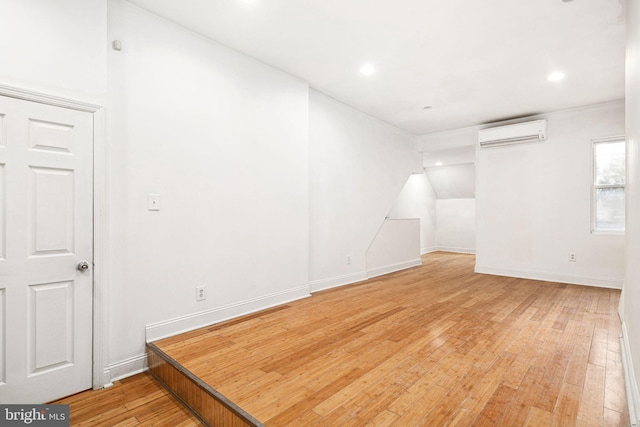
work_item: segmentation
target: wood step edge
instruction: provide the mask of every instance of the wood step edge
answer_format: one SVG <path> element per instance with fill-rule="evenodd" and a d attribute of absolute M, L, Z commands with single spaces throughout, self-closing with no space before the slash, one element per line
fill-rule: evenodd
<path fill-rule="evenodd" d="M 207 426 L 242 427 L 265 427 L 262 423 L 207 384 L 152 343 L 146 343 L 149 371 L 154 379 L 191 412 Z"/>

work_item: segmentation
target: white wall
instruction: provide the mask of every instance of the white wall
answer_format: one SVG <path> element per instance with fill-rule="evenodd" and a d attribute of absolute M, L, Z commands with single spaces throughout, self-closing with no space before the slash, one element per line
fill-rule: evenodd
<path fill-rule="evenodd" d="M 419 163 L 413 137 L 315 92 L 310 96 L 307 83 L 225 48 L 119 0 L 61 0 L 56 2 L 0 0 L 0 29 L 11 36 L 0 38 L 4 61 L 0 71 L 0 83 L 106 106 L 107 202 L 110 234 L 106 243 L 108 264 L 103 271 L 105 281 L 100 301 L 105 307 L 106 360 L 105 381 L 143 368 L 145 333 L 160 336 L 309 295 L 309 249 L 315 250 L 314 278 L 324 280 L 355 272 L 365 276 L 365 252 L 406 179 Z M 146 193 L 161 193 L 161 212 L 146 211 Z M 207 301 L 195 302 L 195 286 L 207 286 Z M 122 52 L 112 50 L 109 43 L 116 38 L 124 43 Z M 310 191 L 315 191 L 314 214 L 310 214 Z M 354 264 L 345 268 L 345 254 L 352 254 Z M 313 154 L 309 152 L 309 135 L 315 142 Z M 314 166 L 316 173 L 310 180 L 309 168 Z M 315 115 L 309 118 L 310 104 Z"/>
<path fill-rule="evenodd" d="M 0 84 L 96 104 L 103 105 L 106 99 L 107 83 L 106 72 L 107 38 L 107 0 L 61 0 L 55 1 L 29 0 L 0 0 L 0 52 L 2 52 L 2 66 L 0 66 Z"/>
<path fill-rule="evenodd" d="M 367 276 L 370 278 L 420 265 L 422 265 L 420 249 L 420 219 L 417 218 L 413 219 L 388 219 L 384 220 L 374 239 L 366 252 L 366 260 Z"/>
<path fill-rule="evenodd" d="M 420 174 L 412 174 L 401 191 L 387 217 L 394 219 L 411 218 L 420 218 L 420 253 L 425 253 L 430 252 L 436 249 L 436 197 L 426 173 Z"/>
<path fill-rule="evenodd" d="M 418 145 L 423 152 L 423 167 L 426 168 L 440 167 L 440 165 L 450 165 L 471 164 L 475 163 L 476 150 L 475 145 L 455 146 L 460 142 L 469 144 L 469 139 L 455 131 L 447 131 L 435 134 L 425 135 L 418 137 Z M 431 146 L 440 147 L 444 144 L 449 143 L 456 148 L 435 149 Z"/>
<path fill-rule="evenodd" d="M 475 197 L 476 191 L 475 150 L 476 130 L 472 127 L 419 136 L 417 144 L 418 148 L 423 152 L 423 162 L 428 179 L 432 186 L 436 196 L 436 243 L 434 248 L 438 250 L 467 253 L 475 253 Z"/>
<path fill-rule="evenodd" d="M 110 147 L 112 248 L 109 318 L 109 357 L 111 377 L 127 373 L 139 365 L 144 356 L 145 326 L 152 324 L 147 332 L 153 336 L 161 336 L 308 295 L 309 190 L 308 155 L 308 84 L 207 40 L 122 1 L 112 0 L 109 4 L 109 38 L 122 40 L 123 50 L 109 52 L 110 113 L 108 117 Z M 146 193 L 161 194 L 161 212 L 152 212 L 146 209 Z M 207 300 L 195 302 L 195 286 L 206 285 Z"/>
<path fill-rule="evenodd" d="M 377 120 L 312 89 L 309 100 L 310 182 L 311 210 L 310 223 L 310 269 L 311 289 L 316 290 L 341 285 L 366 278 L 366 251 L 411 173 L 420 168 L 421 159 L 415 148 L 415 137 Z M 346 264 L 347 255 L 351 255 L 351 264 Z"/>
<path fill-rule="evenodd" d="M 461 198 L 459 199 L 440 199 L 436 200 L 436 218 L 437 222 L 436 235 L 436 244 L 439 250 L 454 252 L 469 253 L 475 253 L 475 238 L 476 240 L 475 226 L 476 219 L 475 210 L 476 198 Z"/>
<path fill-rule="evenodd" d="M 425 171 L 430 181 L 438 199 L 462 198 L 475 199 L 475 167 L 473 163 L 461 164 L 447 165 L 425 168 Z"/>
<path fill-rule="evenodd" d="M 465 128 L 423 135 L 417 137 L 417 147 L 419 151 L 423 153 L 426 160 L 430 159 L 434 161 L 440 160 L 445 161 L 450 160 L 456 163 L 468 163 L 471 159 L 475 159 L 475 154 L 471 156 L 469 147 L 475 147 L 477 140 L 477 127 L 469 127 Z M 432 162 L 426 161 L 425 167 L 433 166 Z"/>
<path fill-rule="evenodd" d="M 541 143 L 533 143 L 477 150 L 477 186 L 476 190 L 477 242 L 476 271 L 581 284 L 621 287 L 624 270 L 624 235 L 590 234 L 591 191 L 590 186 L 592 176 L 591 139 L 624 134 L 624 102 L 617 102 L 587 108 L 558 112 L 540 116 L 548 120 L 548 141 Z M 571 250 L 577 254 L 577 262 L 568 262 L 568 254 Z"/>
<path fill-rule="evenodd" d="M 625 369 L 625 378 L 631 421 L 635 424 L 640 416 L 640 396 L 638 392 L 638 385 L 640 381 L 640 220 L 640 123 L 638 119 L 640 115 L 640 2 L 636 0 L 629 0 L 627 6 L 626 96 L 627 179 L 626 192 L 626 273 L 620 310 L 623 323 L 623 358 Z"/>
<path fill-rule="evenodd" d="M 421 254 L 438 250 L 455 252 L 470 253 L 475 253 L 475 198 L 457 198 L 445 199 L 437 198 L 429 178 L 426 174 L 412 174 L 396 201 L 388 216 L 393 219 L 412 218 L 419 218 L 421 231 L 420 236 L 420 242 Z"/>

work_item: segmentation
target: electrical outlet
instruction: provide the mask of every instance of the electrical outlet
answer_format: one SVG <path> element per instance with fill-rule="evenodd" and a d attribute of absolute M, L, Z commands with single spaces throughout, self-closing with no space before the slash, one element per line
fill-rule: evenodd
<path fill-rule="evenodd" d="M 351 255 L 347 255 L 346 258 L 346 264 L 349 265 L 351 264 Z"/>
<path fill-rule="evenodd" d="M 570 262 L 576 262 L 576 253 L 574 252 L 569 252 L 568 254 L 568 258 Z"/>
<path fill-rule="evenodd" d="M 205 286 L 199 286 L 195 288 L 196 290 L 196 301 L 202 301 L 206 299 L 206 291 Z"/>
<path fill-rule="evenodd" d="M 148 203 L 147 209 L 150 211 L 160 211 L 160 195 L 158 194 L 147 194 L 147 205 Z"/>

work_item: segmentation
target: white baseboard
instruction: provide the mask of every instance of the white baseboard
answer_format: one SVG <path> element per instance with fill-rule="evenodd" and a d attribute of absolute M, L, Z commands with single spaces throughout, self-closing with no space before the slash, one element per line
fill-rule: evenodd
<path fill-rule="evenodd" d="M 97 380 L 94 380 L 93 389 L 96 390 L 113 386 L 110 369 L 107 365 L 101 372 Z"/>
<path fill-rule="evenodd" d="M 451 246 L 439 246 L 437 250 L 440 251 L 456 253 L 471 254 L 475 254 L 476 252 L 474 248 L 455 247 Z"/>
<path fill-rule="evenodd" d="M 417 266 L 422 265 L 422 260 L 419 258 L 416 259 L 402 262 L 380 267 L 375 268 L 367 271 L 367 278 L 371 278 L 387 274 L 398 271 Z"/>
<path fill-rule="evenodd" d="M 421 248 L 421 255 L 439 251 L 456 253 L 471 254 L 475 254 L 475 249 L 471 248 L 454 247 L 448 246 L 432 246 L 425 248 Z"/>
<path fill-rule="evenodd" d="M 475 272 L 477 273 L 520 278 L 555 282 L 599 287 L 617 289 L 622 289 L 623 278 L 617 279 L 606 277 L 587 276 L 529 270 L 518 270 L 476 265 Z"/>
<path fill-rule="evenodd" d="M 440 250 L 439 247 L 435 246 L 430 246 L 432 247 L 421 248 L 420 250 L 420 254 L 422 255 L 438 251 Z"/>
<path fill-rule="evenodd" d="M 297 288 L 245 301 L 168 320 L 146 326 L 146 340 L 150 342 L 202 327 L 278 305 L 309 296 L 308 286 L 302 286 Z M 143 353 L 109 365 L 104 369 L 102 387 L 110 387 L 113 382 L 142 372 L 147 371 L 147 354 Z"/>
<path fill-rule="evenodd" d="M 628 340 L 628 335 L 625 322 L 622 323 L 621 350 L 622 362 L 624 370 L 624 379 L 628 404 L 630 423 L 633 427 L 637 425 L 640 418 L 640 395 L 634 371 L 630 348 Z"/>
<path fill-rule="evenodd" d="M 102 386 L 106 388 L 111 386 L 113 382 L 142 372 L 146 371 L 147 367 L 147 358 L 146 353 L 134 356 L 129 358 L 109 365 L 104 369 L 104 378 L 110 380 Z"/>
<path fill-rule="evenodd" d="M 316 292 L 333 288 L 366 280 L 367 276 L 366 272 L 358 272 L 345 275 L 322 279 L 310 282 L 310 292 Z"/>
<path fill-rule="evenodd" d="M 376 268 L 365 272 L 350 273 L 350 274 L 323 279 L 310 282 L 310 286 L 311 292 L 316 292 L 342 286 L 366 280 L 375 277 L 420 265 L 422 264 L 422 260 L 418 258 L 413 260 L 403 262 Z"/>
<path fill-rule="evenodd" d="M 146 341 L 151 342 L 210 325 L 285 303 L 310 296 L 309 287 L 306 285 L 276 293 L 251 299 L 236 303 L 186 315 L 172 319 L 151 324 L 146 326 Z"/>

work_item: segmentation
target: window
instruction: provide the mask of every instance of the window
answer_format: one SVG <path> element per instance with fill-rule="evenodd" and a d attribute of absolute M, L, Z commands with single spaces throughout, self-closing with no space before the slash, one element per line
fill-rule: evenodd
<path fill-rule="evenodd" d="M 624 137 L 613 137 L 604 139 L 593 140 L 593 184 L 592 201 L 593 209 L 592 232 L 624 232 L 625 226 L 625 142 Z"/>

